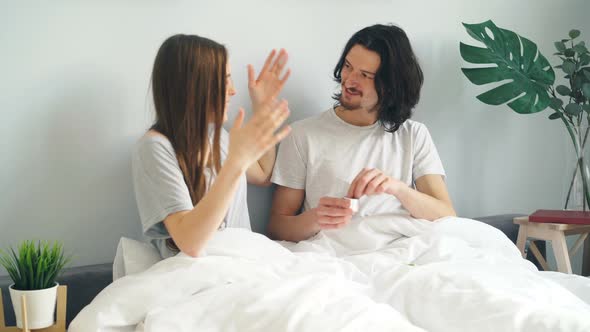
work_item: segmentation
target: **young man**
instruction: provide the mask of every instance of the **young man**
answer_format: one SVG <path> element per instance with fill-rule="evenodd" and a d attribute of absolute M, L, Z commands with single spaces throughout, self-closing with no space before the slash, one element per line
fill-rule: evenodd
<path fill-rule="evenodd" d="M 333 97 L 337 102 L 334 107 L 316 116 L 294 123 L 291 135 L 284 140 L 280 147 L 271 181 L 278 185 L 274 194 L 269 231 L 272 238 L 297 242 L 307 239 L 320 231 L 344 227 L 352 218 L 353 212 L 346 197 L 360 199 L 360 216 L 388 213 L 408 213 L 414 217 L 433 221 L 439 218 L 456 215 L 444 181 L 444 169 L 427 128 L 423 124 L 409 120 L 413 107 L 418 103 L 423 75 L 405 32 L 398 27 L 389 25 L 375 25 L 357 31 L 348 42 L 334 70 L 334 79 L 341 84 L 341 91 Z"/>

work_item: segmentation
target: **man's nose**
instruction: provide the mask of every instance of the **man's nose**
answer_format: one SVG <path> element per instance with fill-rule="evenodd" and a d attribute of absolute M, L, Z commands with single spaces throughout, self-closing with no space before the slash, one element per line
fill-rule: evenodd
<path fill-rule="evenodd" d="M 357 72 L 351 72 L 348 77 L 347 79 L 347 83 L 348 83 L 351 85 L 357 85 L 359 81 L 359 73 Z"/>

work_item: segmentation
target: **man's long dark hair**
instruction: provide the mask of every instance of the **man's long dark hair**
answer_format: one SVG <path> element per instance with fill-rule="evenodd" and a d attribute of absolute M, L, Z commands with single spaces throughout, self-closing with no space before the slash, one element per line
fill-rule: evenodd
<path fill-rule="evenodd" d="M 354 34 L 347 43 L 334 70 L 334 78 L 337 83 L 342 84 L 341 72 L 347 55 L 354 45 L 360 45 L 379 54 L 381 63 L 375 78 L 375 85 L 378 98 L 377 108 L 379 121 L 386 131 L 395 132 L 412 114 L 412 110 L 418 102 L 423 81 L 423 74 L 406 34 L 401 28 L 393 25 L 385 25 L 377 24 L 363 29 Z M 337 101 L 336 106 L 340 106 L 341 90 L 332 97 Z"/>

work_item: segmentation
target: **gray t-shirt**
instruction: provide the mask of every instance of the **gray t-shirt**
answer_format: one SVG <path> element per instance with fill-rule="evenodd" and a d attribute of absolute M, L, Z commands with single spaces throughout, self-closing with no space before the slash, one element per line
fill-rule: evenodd
<path fill-rule="evenodd" d="M 344 197 L 356 175 L 364 168 L 378 168 L 386 174 L 402 181 L 412 187 L 416 179 L 427 174 L 445 175 L 443 166 L 427 128 L 419 122 L 408 120 L 394 133 L 387 132 L 378 122 L 369 126 L 357 126 L 347 123 L 336 115 L 332 108 L 320 114 L 294 123 L 291 134 L 280 144 L 271 182 L 294 189 L 305 189 L 304 211 L 317 206 L 320 198 L 324 196 Z M 367 216 L 388 213 L 407 213 L 397 198 L 386 194 L 371 196 L 360 197 L 358 216 Z"/>
<path fill-rule="evenodd" d="M 163 220 L 169 215 L 177 212 L 190 210 L 194 208 L 188 189 L 186 185 L 173 148 L 169 140 L 161 135 L 147 134 L 138 140 L 133 150 L 132 157 L 132 169 L 135 195 L 142 225 L 143 234 L 158 248 L 163 259 L 177 254 L 166 246 L 166 241 L 170 236 L 164 225 Z M 237 190 L 228 210 L 220 229 L 230 227 L 251 229 L 247 204 L 247 184 L 245 174 L 240 180 Z M 229 134 L 222 129 L 220 143 L 222 163 L 226 160 L 229 140 Z M 208 171 L 206 173 L 208 187 L 214 181 L 214 174 Z"/>

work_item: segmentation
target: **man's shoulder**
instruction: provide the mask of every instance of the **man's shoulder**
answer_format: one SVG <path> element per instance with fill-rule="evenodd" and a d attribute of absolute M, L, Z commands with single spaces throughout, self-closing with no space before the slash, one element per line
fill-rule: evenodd
<path fill-rule="evenodd" d="M 426 130 L 426 126 L 422 123 L 417 121 L 408 119 L 400 126 L 397 132 L 402 135 L 409 135 L 413 136 L 418 134 L 423 131 Z"/>
<path fill-rule="evenodd" d="M 290 124 L 292 131 L 293 135 L 307 135 L 322 131 L 322 127 L 326 124 L 326 118 L 329 114 L 327 113 L 331 110 L 327 110 L 306 118 L 298 120 Z"/>

